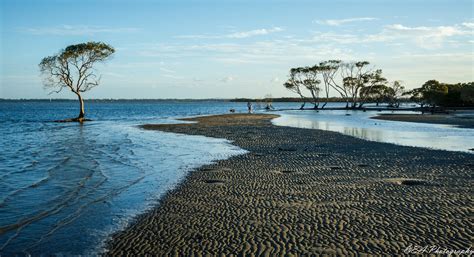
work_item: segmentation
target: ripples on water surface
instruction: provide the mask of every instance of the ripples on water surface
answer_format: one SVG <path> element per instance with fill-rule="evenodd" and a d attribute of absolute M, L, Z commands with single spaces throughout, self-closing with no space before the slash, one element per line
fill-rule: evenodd
<path fill-rule="evenodd" d="M 155 204 L 161 195 L 174 186 L 191 168 L 244 152 L 225 140 L 142 130 L 136 126 L 144 123 L 173 122 L 170 118 L 226 112 L 231 108 L 244 111 L 244 104 L 217 102 L 184 103 L 150 102 L 87 103 L 89 117 L 97 120 L 83 125 L 72 123 L 55 123 L 49 121 L 66 117 L 74 117 L 77 110 L 76 102 L 2 102 L 0 106 L 1 110 L 0 167 L 0 253 L 26 252 L 35 255 L 41 253 L 89 254 L 96 253 L 106 236 L 124 226 L 133 217 Z"/>

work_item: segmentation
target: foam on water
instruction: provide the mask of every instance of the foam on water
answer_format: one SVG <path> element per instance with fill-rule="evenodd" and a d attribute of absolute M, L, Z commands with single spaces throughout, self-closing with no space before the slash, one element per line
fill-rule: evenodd
<path fill-rule="evenodd" d="M 193 168 L 246 152 L 232 145 L 227 140 L 143 130 L 137 126 L 144 123 L 175 123 L 172 117 L 193 116 L 203 114 L 224 113 L 230 108 L 240 107 L 229 103 L 191 103 L 188 110 L 175 106 L 169 109 L 162 107 L 170 105 L 130 103 L 97 105 L 97 116 L 110 118 L 86 123 L 82 125 L 74 123 L 55 123 L 47 121 L 55 119 L 45 114 L 37 116 L 39 121 L 34 121 L 33 116 L 29 111 L 45 103 L 20 103 L 20 106 L 2 106 L 0 129 L 2 133 L 0 140 L 0 253 L 7 254 L 17 253 L 44 254 L 95 254 L 101 251 L 102 244 L 110 234 L 126 226 L 135 216 L 156 205 L 161 196 L 174 187 Z M 51 108 L 59 109 L 60 105 L 53 103 Z M 23 109 L 24 105 L 33 105 L 28 108 Z"/>

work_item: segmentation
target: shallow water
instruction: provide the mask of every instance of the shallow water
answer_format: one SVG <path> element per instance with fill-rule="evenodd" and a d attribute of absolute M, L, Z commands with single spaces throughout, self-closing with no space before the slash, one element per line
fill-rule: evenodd
<path fill-rule="evenodd" d="M 142 130 L 137 125 L 148 123 L 172 123 L 178 117 L 225 113 L 231 108 L 245 112 L 245 103 L 209 102 L 124 102 L 86 103 L 88 117 L 96 120 L 82 125 L 74 123 L 55 123 L 49 121 L 76 116 L 77 102 L 0 102 L 0 150 L 0 253 L 63 254 L 93 254 L 101 251 L 101 245 L 110 233 L 122 228 L 134 217 L 154 205 L 165 192 L 177 184 L 190 169 L 244 152 L 226 140 Z"/>
<path fill-rule="evenodd" d="M 282 116 L 272 121 L 276 125 L 326 130 L 340 133 L 372 141 L 391 143 L 400 145 L 413 146 L 452 151 L 468 152 L 474 153 L 468 149 L 474 148 L 474 129 L 460 128 L 449 125 L 430 124 L 379 120 L 369 118 L 381 114 L 372 110 L 367 112 L 344 110 L 325 110 L 317 112 L 310 110 L 298 111 L 291 111 L 277 112 Z"/>

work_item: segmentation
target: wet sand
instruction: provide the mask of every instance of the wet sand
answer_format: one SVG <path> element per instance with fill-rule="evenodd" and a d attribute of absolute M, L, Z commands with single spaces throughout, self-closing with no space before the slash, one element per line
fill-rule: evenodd
<path fill-rule="evenodd" d="M 367 141 L 328 131 L 273 126 L 270 121 L 273 115 L 250 115 L 236 114 L 195 118 L 196 124 L 144 125 L 146 129 L 230 139 L 236 145 L 250 152 L 208 165 L 190 173 L 178 187 L 167 194 L 155 209 L 139 217 L 136 222 L 123 231 L 115 234 L 108 244 L 109 255 L 164 255 L 219 254 L 254 255 L 361 254 L 402 254 L 408 246 L 436 246 L 452 250 L 463 250 L 473 246 L 474 213 L 473 188 L 474 159 L 472 154 L 424 149 Z"/>
<path fill-rule="evenodd" d="M 474 128 L 474 118 L 465 118 L 457 117 L 453 115 L 445 114 L 423 114 L 425 115 L 417 114 L 384 114 L 371 118 L 375 119 L 395 121 L 412 122 L 438 124 L 452 125 L 457 126 L 461 128 Z"/>

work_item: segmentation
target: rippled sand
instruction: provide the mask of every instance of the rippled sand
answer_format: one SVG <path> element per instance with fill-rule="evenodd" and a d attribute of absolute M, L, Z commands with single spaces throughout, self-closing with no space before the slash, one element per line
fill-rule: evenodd
<path fill-rule="evenodd" d="M 124 231 L 114 235 L 108 246 L 110 255 L 139 254 L 188 255 L 192 253 L 207 254 L 266 254 L 270 255 L 299 254 L 402 254 L 409 245 L 434 246 L 455 250 L 466 249 L 473 246 L 474 213 L 473 181 L 474 159 L 472 154 L 431 150 L 366 141 L 332 132 L 325 131 L 273 126 L 270 121 L 273 115 L 247 115 L 237 114 L 196 118 L 197 124 L 169 125 L 144 125 L 149 129 L 230 139 L 251 153 L 238 156 L 206 166 L 190 174 L 182 184 L 163 199 L 159 207 L 139 218 L 137 222 Z"/>
<path fill-rule="evenodd" d="M 443 114 L 423 114 L 425 115 L 417 114 L 386 114 L 384 115 L 380 115 L 372 118 L 374 119 L 409 122 L 427 123 L 434 124 L 441 124 L 452 125 L 457 126 L 463 128 L 474 128 L 474 119 L 470 117 L 458 117 L 453 115 Z"/>

